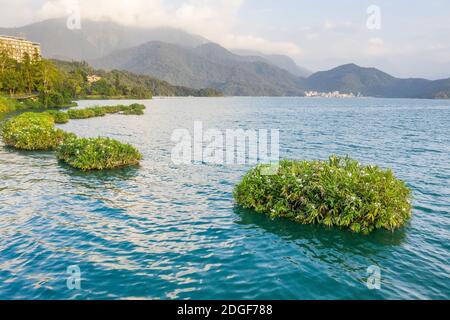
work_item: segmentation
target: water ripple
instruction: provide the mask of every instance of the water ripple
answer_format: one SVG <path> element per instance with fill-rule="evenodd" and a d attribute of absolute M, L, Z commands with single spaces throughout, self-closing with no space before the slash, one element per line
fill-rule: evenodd
<path fill-rule="evenodd" d="M 103 172 L 83 173 L 57 162 L 52 153 L 20 152 L 0 146 L 0 298 L 7 299 L 247 299 L 415 299 L 450 298 L 449 262 L 450 214 L 450 167 L 450 103 L 445 101 L 369 99 L 340 100 L 283 98 L 221 98 L 217 99 L 157 99 L 146 103 L 148 108 L 144 117 L 112 115 L 105 118 L 71 122 L 61 127 L 83 136 L 109 136 L 136 145 L 145 155 L 140 167 Z M 379 231 L 367 236 L 316 226 L 301 226 L 289 221 L 273 219 L 235 207 L 232 197 L 232 188 L 248 167 L 196 164 L 182 167 L 171 164 L 171 132 L 177 128 L 192 129 L 195 120 L 201 120 L 208 128 L 280 128 L 281 156 L 305 159 L 325 159 L 331 153 L 348 154 L 364 162 L 372 162 L 391 168 L 414 189 L 414 217 L 407 226 L 395 232 Z M 378 265 L 382 271 L 382 290 L 371 291 L 365 286 L 369 265 Z M 78 265 L 82 272 L 82 290 L 69 290 L 66 284 L 67 266 Z M 95 102 L 81 102 L 82 108 Z M 107 101 L 94 104 L 112 104 Z"/>

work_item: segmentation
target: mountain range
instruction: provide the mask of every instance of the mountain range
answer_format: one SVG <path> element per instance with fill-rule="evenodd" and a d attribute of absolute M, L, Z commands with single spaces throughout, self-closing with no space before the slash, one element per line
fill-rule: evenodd
<path fill-rule="evenodd" d="M 71 30 L 67 28 L 65 19 L 52 19 L 17 28 L 0 28 L 0 34 L 19 36 L 41 43 L 43 56 L 49 58 L 65 60 L 87 61 L 96 68 L 124 70 L 139 74 L 155 77 L 175 85 L 197 89 L 210 87 L 221 91 L 226 95 L 253 96 L 303 96 L 305 91 L 360 93 L 365 96 L 400 98 L 450 98 L 450 79 L 437 80 L 433 81 L 424 79 L 400 79 L 374 68 L 364 68 L 351 63 L 326 71 L 313 73 L 306 68 L 299 66 L 289 57 L 281 55 L 267 55 L 255 51 L 241 50 L 230 51 L 202 37 L 175 28 L 140 28 L 124 26 L 108 21 L 97 21 L 83 20 L 81 30 Z"/>

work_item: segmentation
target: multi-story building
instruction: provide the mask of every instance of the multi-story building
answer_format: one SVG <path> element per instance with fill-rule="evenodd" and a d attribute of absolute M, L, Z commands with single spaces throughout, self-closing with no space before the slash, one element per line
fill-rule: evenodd
<path fill-rule="evenodd" d="M 0 35 L 0 52 L 3 51 L 7 52 L 11 57 L 20 62 L 21 62 L 25 54 L 28 54 L 31 59 L 34 59 L 36 56 L 41 57 L 41 51 L 40 44 L 32 42 L 20 37 L 4 36 Z"/>

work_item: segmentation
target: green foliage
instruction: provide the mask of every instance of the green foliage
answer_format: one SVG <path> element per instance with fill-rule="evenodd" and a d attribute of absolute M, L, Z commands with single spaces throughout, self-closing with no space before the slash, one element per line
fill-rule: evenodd
<path fill-rule="evenodd" d="M 48 114 L 42 113 L 24 113 L 7 121 L 2 128 L 2 137 L 5 144 L 19 149 L 28 150 L 53 150 L 65 139 L 72 135 L 54 127 L 54 122 L 53 117 Z"/>
<path fill-rule="evenodd" d="M 70 119 L 85 119 L 95 117 L 96 115 L 95 111 L 91 109 L 87 108 L 88 109 L 71 109 L 67 112 Z"/>
<path fill-rule="evenodd" d="M 94 69 L 84 62 L 67 62 L 36 58 L 32 59 L 25 54 L 23 61 L 19 62 L 9 57 L 8 53 L 0 51 L 0 94 L 8 95 L 12 98 L 20 100 L 21 109 L 30 108 L 48 108 L 73 106 L 71 100 L 92 98 L 99 99 L 152 99 L 152 93 L 163 96 L 218 96 L 222 94 L 212 89 L 203 89 L 199 90 L 170 85 L 169 83 L 153 78 L 134 74 L 129 72 L 116 70 L 109 72 Z M 94 74 L 102 78 L 92 83 L 88 81 L 88 76 Z M 143 114 L 137 109 L 132 110 L 122 110 L 126 114 Z M 4 107 L 4 102 L 0 102 L 0 112 L 12 109 Z"/>
<path fill-rule="evenodd" d="M 65 112 L 60 111 L 56 110 L 50 110 L 45 113 L 49 114 L 53 118 L 55 123 L 60 124 L 64 124 L 68 122 L 69 120 L 69 115 Z"/>
<path fill-rule="evenodd" d="M 9 99 L 5 97 L 0 97 L 0 113 L 12 112 L 18 109 L 18 104 L 13 100 Z"/>
<path fill-rule="evenodd" d="M 57 149 L 57 156 L 59 160 L 62 160 L 74 167 L 84 171 L 91 170 L 101 170 L 140 164 L 139 163 L 142 157 L 142 156 L 137 149 L 130 145 L 121 143 L 115 140 L 107 138 L 71 138 L 73 139 L 68 139 Z"/>
<path fill-rule="evenodd" d="M 98 106 L 94 107 L 93 107 L 86 109 L 91 111 L 93 112 L 95 117 L 102 117 L 106 115 L 106 110 L 104 108 Z"/>
<path fill-rule="evenodd" d="M 108 114 L 120 113 L 126 115 L 140 115 L 144 114 L 145 106 L 141 104 L 133 104 L 129 106 L 122 105 L 110 106 L 98 106 L 89 108 L 81 109 L 72 109 L 68 111 L 68 115 L 70 119 L 85 119 L 95 117 L 100 117 L 104 116 Z"/>
<path fill-rule="evenodd" d="M 144 113 L 145 107 L 146 109 L 145 105 L 141 104 L 133 104 L 129 106 L 122 106 L 121 110 L 123 114 L 128 115 L 143 115 Z"/>
<path fill-rule="evenodd" d="M 131 72 L 125 71 L 114 70 L 110 72 L 94 69 L 84 62 L 71 62 L 52 60 L 58 67 L 74 78 L 73 84 L 73 92 L 77 91 L 76 97 L 88 99 L 90 98 L 101 99 L 106 99 L 110 97 L 116 99 L 124 98 L 135 99 L 151 99 L 152 95 L 159 96 L 197 96 L 202 97 L 219 96 L 223 96 L 222 92 L 212 89 L 194 89 L 186 87 L 172 85 L 167 82 L 148 76 L 135 74 Z M 95 82 L 91 85 L 84 82 L 79 86 L 81 79 L 86 79 L 87 75 L 93 74 L 100 76 L 104 81 L 99 84 Z M 110 94 L 109 96 L 104 94 Z"/>
<path fill-rule="evenodd" d="M 391 170 L 383 170 L 376 166 L 364 166 L 349 158 L 331 156 L 328 161 L 297 161 L 285 160 L 280 163 L 278 172 L 274 175 L 263 175 L 267 165 L 260 165 L 249 171 L 235 188 L 234 195 L 237 203 L 243 207 L 275 217 L 284 217 L 303 224 L 322 224 L 328 226 L 337 226 L 366 234 L 376 229 L 382 228 L 392 230 L 401 227 L 411 216 L 411 192 L 404 182 L 397 179 Z"/>
<path fill-rule="evenodd" d="M 58 67 L 65 72 L 67 78 L 65 82 L 69 92 L 75 97 L 79 99 L 120 99 L 124 98 L 131 99 L 152 99 L 152 90 L 149 86 L 142 82 L 136 79 L 140 77 L 133 74 L 130 78 L 120 71 L 107 72 L 102 70 L 96 70 L 91 67 L 85 62 L 69 62 L 54 60 L 53 61 Z M 102 79 L 91 83 L 87 80 L 89 75 L 96 75 Z"/>
<path fill-rule="evenodd" d="M 2 51 L 0 54 L 0 93 L 7 94 L 11 97 L 22 99 L 25 97 L 25 100 L 30 97 L 37 100 L 40 107 L 59 107 L 66 106 L 70 103 L 73 96 L 65 90 L 65 74 L 58 69 L 53 63 L 47 60 L 36 57 L 32 60 L 26 53 L 20 63 L 9 56 L 7 52 Z M 31 105 L 24 103 L 22 107 L 33 107 L 36 102 L 34 100 Z"/>
<path fill-rule="evenodd" d="M 89 116 L 102 115 L 106 114 L 104 107 L 96 107 L 88 109 L 71 110 L 67 113 L 54 110 L 38 113 L 27 112 L 6 121 L 1 129 L 1 135 L 5 144 L 19 149 L 28 150 L 53 150 L 57 149 L 57 157 L 74 167 L 83 170 L 100 170 L 139 164 L 142 156 L 137 149 L 130 145 L 121 143 L 115 140 L 107 138 L 83 139 L 77 138 L 74 134 L 63 131 L 54 127 L 55 120 L 59 123 L 64 123 L 68 121 L 70 114 L 76 111 L 77 118 L 82 118 L 86 117 L 86 111 Z M 134 107 L 126 107 L 126 110 L 142 110 L 142 106 L 136 105 Z M 116 110 L 120 111 L 126 106 L 116 106 Z"/>
<path fill-rule="evenodd" d="M 104 106 L 102 107 L 104 111 L 108 114 L 112 114 L 121 112 L 127 106 L 121 105 L 116 105 L 114 106 Z"/>

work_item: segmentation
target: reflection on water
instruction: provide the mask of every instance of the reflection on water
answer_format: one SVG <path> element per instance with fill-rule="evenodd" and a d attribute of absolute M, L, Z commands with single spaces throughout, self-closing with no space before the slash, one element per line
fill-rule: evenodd
<path fill-rule="evenodd" d="M 322 225 L 303 225 L 281 218 L 271 218 L 262 214 L 258 214 L 251 210 L 241 208 L 237 206 L 234 209 L 236 214 L 240 216 L 241 220 L 235 223 L 246 225 L 253 225 L 272 233 L 286 240 L 302 245 L 306 243 L 314 243 L 314 246 L 318 246 L 332 250 L 343 251 L 354 254 L 363 254 L 367 257 L 371 256 L 384 249 L 384 247 L 400 245 L 405 238 L 405 228 L 392 232 L 385 230 L 379 230 L 368 235 L 356 234 L 346 230 L 342 230 L 335 228 L 328 228 Z"/>
<path fill-rule="evenodd" d="M 284 98 L 234 98 L 192 99 L 157 99 L 145 102 L 148 108 L 144 117 L 115 115 L 71 122 L 60 127 L 84 137 L 107 136 L 131 143 L 140 149 L 144 156 L 141 166 L 101 172 L 81 172 L 57 161 L 53 152 L 21 152 L 0 146 L 0 290 L 0 298 L 79 299 L 179 298 L 190 299 L 323 299 L 450 298 L 449 260 L 450 157 L 450 105 L 449 101 L 365 99 L 340 100 Z M 232 198 L 233 187 L 247 170 L 248 166 L 218 166 L 199 164 L 176 166 L 171 161 L 171 135 L 174 129 L 185 128 L 192 131 L 194 121 L 203 121 L 205 127 L 224 129 L 279 129 L 282 157 L 305 159 L 325 159 L 330 154 L 348 154 L 366 163 L 374 163 L 393 168 L 398 176 L 408 182 L 414 192 L 414 216 L 410 224 L 395 232 L 378 231 L 366 236 L 320 226 L 306 226 L 280 219 L 275 219 L 236 207 Z M 382 273 L 382 289 L 373 291 L 366 288 L 367 268 L 372 265 L 380 266 Z M 82 273 L 82 290 L 67 290 L 67 266 L 79 265 Z M 84 101 L 81 106 L 116 103 L 112 101 Z"/>

